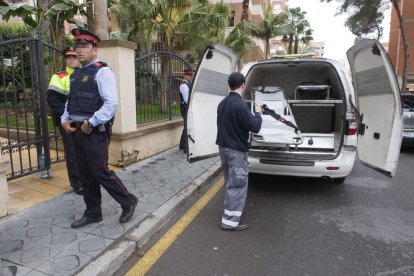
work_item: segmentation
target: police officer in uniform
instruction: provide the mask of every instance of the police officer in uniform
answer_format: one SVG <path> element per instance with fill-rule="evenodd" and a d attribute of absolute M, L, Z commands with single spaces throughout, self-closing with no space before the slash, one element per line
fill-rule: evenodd
<path fill-rule="evenodd" d="M 86 207 L 83 217 L 71 223 L 71 228 L 80 228 L 89 224 L 102 221 L 101 196 L 100 184 L 104 187 L 108 192 L 121 206 L 123 210 L 119 220 L 122 224 L 127 222 L 134 213 L 138 200 L 134 195 L 129 192 L 114 172 L 108 169 L 108 151 L 111 122 L 117 110 L 117 90 L 116 77 L 106 63 L 97 60 L 98 45 L 100 40 L 96 35 L 86 30 L 74 29 L 72 33 L 76 40 L 76 52 L 81 66 L 75 70 L 71 76 L 69 97 L 65 111 L 61 118 L 61 122 L 64 129 L 73 135 L 75 154 L 84 191 L 84 199 Z"/>
<path fill-rule="evenodd" d="M 217 125 L 218 129 L 216 143 L 219 147 L 219 151 L 225 183 L 225 203 L 224 212 L 221 222 L 221 229 L 228 231 L 240 231 L 248 228 L 248 223 L 240 221 L 243 212 L 247 196 L 248 178 L 248 169 L 247 154 L 249 147 L 249 132 L 258 133 L 261 128 L 262 120 L 261 116 L 262 108 L 256 105 L 254 116 L 251 112 L 250 109 L 243 100 L 242 97 L 245 90 L 245 78 L 241 73 L 235 72 L 228 77 L 228 84 L 231 91 L 218 105 L 217 114 Z"/>
<path fill-rule="evenodd" d="M 179 147 L 179 149 L 182 149 L 186 154 L 188 150 L 187 146 L 186 129 L 187 113 L 187 109 L 190 91 L 191 91 L 192 85 L 193 73 L 195 72 L 191 69 L 187 69 L 183 71 L 184 74 L 184 78 L 179 88 L 180 92 L 180 111 L 182 116 L 184 120 L 184 128 L 181 137 Z"/>
<path fill-rule="evenodd" d="M 75 68 L 79 67 L 79 62 L 75 51 L 73 47 L 66 47 L 63 51 L 63 55 L 65 59 L 66 68 L 65 71 L 59 72 L 53 75 L 50 81 L 47 93 L 47 102 L 53 112 L 53 124 L 58 127 L 63 141 L 65 156 L 67 171 L 70 184 L 76 194 L 80 195 L 84 194 L 82 188 L 78 171 L 78 167 L 75 158 L 72 135 L 66 132 L 62 127 L 60 123 L 60 119 L 64 111 L 66 102 L 68 98 L 70 81 L 70 76 L 73 72 Z"/>

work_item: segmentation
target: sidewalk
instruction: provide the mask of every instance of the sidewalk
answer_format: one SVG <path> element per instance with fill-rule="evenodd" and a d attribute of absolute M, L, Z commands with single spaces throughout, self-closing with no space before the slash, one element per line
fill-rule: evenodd
<path fill-rule="evenodd" d="M 0 258 L 4 275 L 111 275 L 134 251 L 136 247 L 140 246 L 150 239 L 153 233 L 157 232 L 182 204 L 187 199 L 198 192 L 198 188 L 208 182 L 220 172 L 220 162 L 218 156 L 189 164 L 186 160 L 186 155 L 174 148 L 129 166 L 124 170 L 117 173 L 129 191 L 138 197 L 139 201 L 135 214 L 130 221 L 121 225 L 118 220 L 122 210 L 119 206 L 106 191 L 102 188 L 103 221 L 77 229 L 71 229 L 70 225 L 72 221 L 81 217 L 85 207 L 82 197 L 71 192 L 67 192 L 49 200 L 0 220 Z"/>

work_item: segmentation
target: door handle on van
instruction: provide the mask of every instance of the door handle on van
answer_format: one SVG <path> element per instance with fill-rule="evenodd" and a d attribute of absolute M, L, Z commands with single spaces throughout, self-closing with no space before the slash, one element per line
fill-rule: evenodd
<path fill-rule="evenodd" d="M 194 143 L 195 143 L 195 141 L 190 134 L 188 134 L 188 138 Z"/>

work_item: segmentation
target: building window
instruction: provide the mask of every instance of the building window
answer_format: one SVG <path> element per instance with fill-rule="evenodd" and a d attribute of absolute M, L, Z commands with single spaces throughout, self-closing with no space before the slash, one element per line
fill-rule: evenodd
<path fill-rule="evenodd" d="M 274 4 L 273 6 L 273 10 L 274 14 L 278 14 L 282 12 L 282 9 L 280 4 Z"/>
<path fill-rule="evenodd" d="M 228 26 L 230 27 L 234 27 L 235 25 L 235 11 L 231 11 L 231 16 L 229 17 L 229 21 Z"/>

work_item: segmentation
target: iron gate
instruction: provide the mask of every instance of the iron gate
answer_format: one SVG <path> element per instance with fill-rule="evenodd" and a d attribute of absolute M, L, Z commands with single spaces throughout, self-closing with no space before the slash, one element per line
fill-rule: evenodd
<path fill-rule="evenodd" d="M 170 119 L 180 116 L 180 108 L 179 87 L 183 78 L 183 69 L 191 69 L 190 65 L 181 55 L 169 50 L 160 50 L 147 53 L 138 53 L 136 60 L 136 90 L 137 112 L 137 120 L 138 124 L 143 123 L 160 120 Z"/>
<path fill-rule="evenodd" d="M 62 70 L 63 61 L 60 50 L 42 43 L 42 38 L 38 34 L 37 38 L 31 36 L 3 39 L 0 35 L 0 148 L 2 159 L 10 160 L 10 167 L 6 174 L 8 180 L 24 176 L 42 171 L 46 172 L 45 177 L 49 177 L 49 170 L 52 163 L 64 161 L 63 143 L 60 138 L 59 131 L 53 126 L 46 103 L 46 89 L 52 73 Z M 183 70 L 191 68 L 190 64 L 181 56 L 168 50 L 138 54 L 136 61 L 136 88 L 137 110 L 137 122 L 141 123 L 169 119 L 180 116 L 179 105 L 179 86 L 183 77 Z M 44 155 L 44 166 L 41 166 L 40 157 Z"/>
<path fill-rule="evenodd" d="M 46 104 L 46 91 L 51 72 L 55 72 L 54 67 L 61 66 L 62 62 L 54 63 L 53 60 L 56 55 L 57 50 L 43 45 L 41 37 L 26 36 L 22 37 L 4 39 L 0 37 L 0 133 L 0 147 L 2 159 L 9 160 L 10 168 L 5 172 L 8 180 L 13 179 L 37 172 L 44 171 L 44 177 L 49 177 L 49 170 L 52 162 L 64 161 L 63 146 L 59 140 L 59 133 L 52 125 Z"/>

